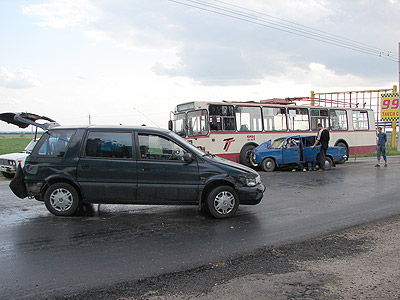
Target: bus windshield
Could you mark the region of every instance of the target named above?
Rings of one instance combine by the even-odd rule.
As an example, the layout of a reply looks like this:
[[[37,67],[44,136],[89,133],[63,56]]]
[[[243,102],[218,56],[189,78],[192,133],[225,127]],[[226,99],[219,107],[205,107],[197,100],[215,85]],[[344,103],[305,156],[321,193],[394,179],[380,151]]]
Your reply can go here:
[[[207,111],[205,110],[195,110],[197,111],[192,111],[187,114],[188,134],[188,136],[207,135],[208,133]]]
[[[175,133],[183,137],[186,136],[186,114],[184,113],[179,113],[174,115],[173,125],[173,129]]]

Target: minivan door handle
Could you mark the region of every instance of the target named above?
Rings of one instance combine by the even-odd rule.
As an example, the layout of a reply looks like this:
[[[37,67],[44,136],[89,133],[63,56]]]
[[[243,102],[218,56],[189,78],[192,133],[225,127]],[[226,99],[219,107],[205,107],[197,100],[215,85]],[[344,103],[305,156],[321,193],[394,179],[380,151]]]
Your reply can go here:
[[[143,166],[142,171],[150,171],[150,168],[148,167],[144,167]]]
[[[88,169],[91,167],[88,165],[83,165],[82,164],[81,169]]]

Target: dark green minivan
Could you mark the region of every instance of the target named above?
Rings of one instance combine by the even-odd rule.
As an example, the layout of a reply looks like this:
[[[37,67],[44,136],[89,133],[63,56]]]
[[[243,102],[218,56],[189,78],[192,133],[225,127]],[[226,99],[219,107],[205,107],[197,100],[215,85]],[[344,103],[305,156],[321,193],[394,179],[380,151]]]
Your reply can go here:
[[[249,168],[203,152],[171,131],[143,126],[139,127],[113,126],[87,126],[75,127],[57,126],[48,129],[42,136],[26,161],[23,169],[18,172],[10,186],[16,195],[22,198],[29,196],[44,202],[48,210],[55,215],[65,216],[73,214],[83,203],[132,204],[162,204],[167,205],[184,204],[205,206],[215,218],[226,218],[234,215],[240,204],[255,205],[261,201],[265,188],[257,172]]]

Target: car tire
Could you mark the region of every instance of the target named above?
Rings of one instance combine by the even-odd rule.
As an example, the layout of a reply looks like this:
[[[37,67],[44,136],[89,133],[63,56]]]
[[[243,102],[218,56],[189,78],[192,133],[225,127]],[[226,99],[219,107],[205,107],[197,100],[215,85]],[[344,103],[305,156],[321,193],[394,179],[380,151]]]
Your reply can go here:
[[[12,179],[13,178],[15,174],[12,173],[2,172],[2,174],[5,178]]]
[[[243,147],[240,153],[240,163],[249,167],[254,167],[258,164],[255,163],[252,151],[256,148],[256,146],[252,144],[250,144]]]
[[[212,216],[219,219],[224,218],[228,218],[234,215],[238,209],[239,203],[239,199],[237,194],[233,188],[229,186],[218,186],[210,191],[207,198],[207,206],[209,211]]]
[[[329,170],[332,169],[333,165],[333,162],[331,158],[327,156],[325,160],[325,170]]]
[[[349,150],[345,143],[341,142],[340,142],[335,146],[345,148],[345,153],[348,159],[349,155]],[[344,159],[342,159],[338,161],[335,162],[338,164],[342,164],[347,160],[343,158]]]
[[[47,190],[44,197],[44,201],[47,209],[54,215],[59,216],[69,216],[75,213],[79,206],[80,199],[78,194],[75,188],[69,184],[65,183],[57,183],[50,186]]]
[[[275,170],[276,164],[274,159],[272,158],[267,158],[263,160],[261,164],[261,169],[266,172],[271,172]]]

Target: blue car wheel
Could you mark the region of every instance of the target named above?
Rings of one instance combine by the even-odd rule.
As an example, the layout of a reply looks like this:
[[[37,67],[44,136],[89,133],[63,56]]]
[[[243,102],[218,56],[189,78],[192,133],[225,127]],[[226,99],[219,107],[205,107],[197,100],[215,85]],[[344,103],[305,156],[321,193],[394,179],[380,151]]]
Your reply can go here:
[[[274,171],[274,170],[276,166],[275,160],[272,158],[267,158],[263,160],[261,164],[261,169],[266,172],[270,172]]]

